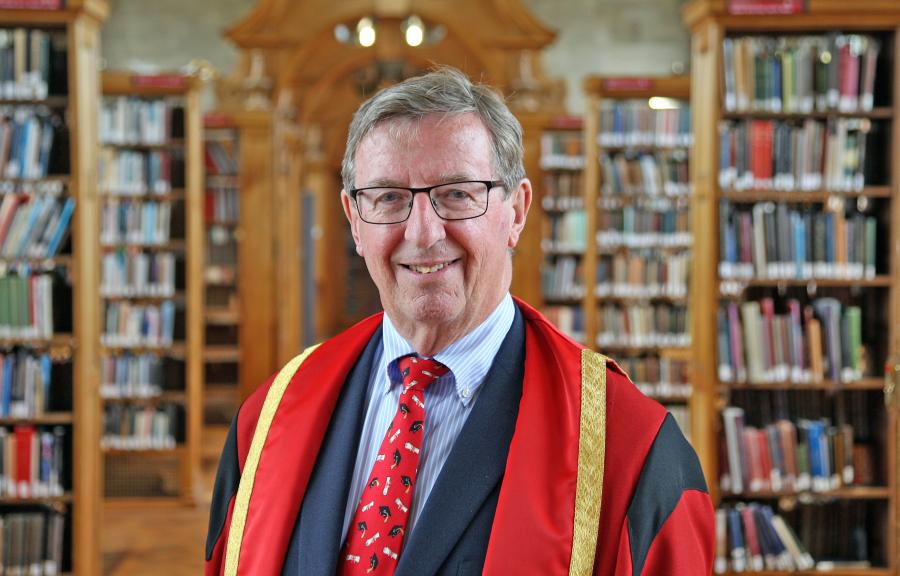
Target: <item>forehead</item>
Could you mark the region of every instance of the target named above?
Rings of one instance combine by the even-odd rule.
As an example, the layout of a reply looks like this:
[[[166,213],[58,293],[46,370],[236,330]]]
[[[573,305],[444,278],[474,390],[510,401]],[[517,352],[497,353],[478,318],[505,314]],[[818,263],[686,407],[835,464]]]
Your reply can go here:
[[[420,119],[398,118],[380,122],[362,139],[356,153],[356,186],[363,186],[382,181],[397,181],[398,185],[404,182],[411,186],[415,185],[430,184],[447,177],[466,177],[477,179],[492,178],[493,155],[491,135],[479,117],[474,114],[456,115],[433,115]]]

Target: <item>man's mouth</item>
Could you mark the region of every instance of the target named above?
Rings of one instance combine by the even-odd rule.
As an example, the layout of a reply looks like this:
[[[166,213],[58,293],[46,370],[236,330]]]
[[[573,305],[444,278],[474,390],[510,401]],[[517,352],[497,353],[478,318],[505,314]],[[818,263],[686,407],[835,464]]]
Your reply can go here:
[[[403,266],[412,271],[421,274],[429,274],[437,272],[456,262],[456,260],[444,262],[426,266],[427,265],[418,265],[412,264],[408,265],[404,264]]]

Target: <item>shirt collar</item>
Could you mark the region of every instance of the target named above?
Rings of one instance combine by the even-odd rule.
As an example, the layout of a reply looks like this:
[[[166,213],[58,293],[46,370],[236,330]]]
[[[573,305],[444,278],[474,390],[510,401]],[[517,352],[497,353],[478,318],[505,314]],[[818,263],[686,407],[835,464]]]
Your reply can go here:
[[[454,378],[457,396],[464,405],[468,405],[480,388],[502,342],[512,325],[515,314],[515,306],[508,292],[491,314],[476,328],[435,355],[434,359],[449,367],[452,373],[440,379]],[[383,391],[388,392],[393,384],[390,370],[399,357],[415,353],[413,346],[399,334],[387,314],[385,313],[382,328],[383,335],[384,365],[382,369],[388,371],[389,378],[385,382]]]

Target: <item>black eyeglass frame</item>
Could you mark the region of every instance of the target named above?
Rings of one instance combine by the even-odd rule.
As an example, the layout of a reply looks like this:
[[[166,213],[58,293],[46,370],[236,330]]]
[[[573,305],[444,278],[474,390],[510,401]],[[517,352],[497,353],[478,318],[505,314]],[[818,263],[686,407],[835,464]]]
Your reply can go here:
[[[348,191],[349,196],[353,199],[358,214],[363,221],[370,224],[381,225],[390,225],[402,223],[408,220],[412,212],[412,208],[416,194],[424,193],[429,195],[429,203],[440,219],[447,221],[462,221],[477,218],[483,216],[487,211],[489,207],[490,197],[490,193],[493,188],[501,187],[505,187],[505,182],[498,180],[464,180],[437,184],[432,186],[415,188],[411,187],[393,186],[374,186],[359,188],[355,188]],[[430,194],[433,189],[454,184],[464,184],[466,183],[479,183],[486,186],[488,195],[484,211],[477,215],[460,218],[445,218],[440,214],[435,206]],[[393,222],[372,222],[364,218],[359,208],[357,197],[358,193],[368,190],[377,189],[387,189],[408,190],[412,195],[409,205],[409,211],[404,219]]]

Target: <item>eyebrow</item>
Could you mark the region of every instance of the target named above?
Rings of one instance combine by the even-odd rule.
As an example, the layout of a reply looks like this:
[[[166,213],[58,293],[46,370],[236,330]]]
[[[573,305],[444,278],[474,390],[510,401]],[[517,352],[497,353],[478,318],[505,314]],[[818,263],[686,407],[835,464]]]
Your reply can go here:
[[[465,181],[470,181],[474,179],[471,175],[464,173],[446,173],[439,176],[435,185]],[[378,178],[371,181],[364,186],[357,188],[382,187],[391,187],[406,188],[407,186],[394,179],[388,178]]]

